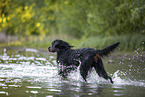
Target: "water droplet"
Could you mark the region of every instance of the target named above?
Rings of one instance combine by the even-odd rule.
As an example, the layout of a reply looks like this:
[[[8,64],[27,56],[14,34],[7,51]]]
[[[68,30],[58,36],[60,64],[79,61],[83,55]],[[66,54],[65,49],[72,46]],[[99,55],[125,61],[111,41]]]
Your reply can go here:
[[[31,93],[36,94],[39,92],[37,91],[30,91]]]

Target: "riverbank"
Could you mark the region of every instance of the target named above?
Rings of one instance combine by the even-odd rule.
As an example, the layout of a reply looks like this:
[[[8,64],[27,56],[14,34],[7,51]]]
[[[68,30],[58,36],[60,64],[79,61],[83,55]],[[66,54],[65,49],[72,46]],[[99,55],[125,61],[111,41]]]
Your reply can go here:
[[[140,60],[145,61],[145,51],[138,51],[140,50],[136,51],[138,50],[130,51],[121,51],[117,49],[118,50],[113,51],[110,55],[104,58],[104,59],[108,58],[107,59],[109,58],[108,62],[111,63],[115,62],[114,61],[114,59],[125,60],[123,59],[128,60]],[[6,47],[0,47],[0,54],[3,55],[5,50],[8,52],[10,51],[14,51],[13,53],[23,54],[25,53],[32,52],[36,53],[45,54],[45,56],[54,55],[56,55],[56,53],[52,53],[48,52],[48,49],[47,48],[43,49],[45,48],[39,49],[33,48],[29,48],[23,47],[25,48],[21,47],[15,47],[17,46],[13,47],[15,46],[12,47],[8,46]]]
[[[44,36],[43,38],[40,36],[30,36],[26,39],[23,37],[20,38],[20,40],[16,40],[8,42],[3,43],[5,42],[0,43],[0,47],[16,47],[27,48],[44,49],[44,50],[48,48],[51,44],[52,41],[56,39],[61,39],[68,42],[70,45],[74,46],[75,49],[86,47],[89,47],[97,49],[103,49],[103,48],[115,43],[119,41],[120,43],[120,44],[117,50],[120,51],[125,51],[129,52],[136,51],[145,51],[145,39],[143,34],[126,35],[116,36],[101,36],[85,37],[80,38],[80,39],[66,35],[60,35],[62,34],[58,35]]]

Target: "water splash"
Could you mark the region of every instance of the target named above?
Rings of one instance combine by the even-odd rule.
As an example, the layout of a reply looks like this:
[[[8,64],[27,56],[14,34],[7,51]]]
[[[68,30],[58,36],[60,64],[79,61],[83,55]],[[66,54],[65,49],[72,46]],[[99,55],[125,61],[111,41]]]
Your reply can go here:
[[[115,85],[130,85],[141,86],[145,87],[145,81],[143,80],[144,81],[140,81],[132,80],[126,77],[127,78],[121,78],[122,75],[126,75],[127,77],[127,74],[119,70],[117,70],[113,75],[114,86]]]
[[[114,82],[115,83],[111,85],[125,85],[123,86],[128,85],[140,86],[145,87],[145,80],[139,81],[135,80],[131,80],[129,77],[128,79],[127,75],[128,74],[119,70],[118,70],[113,74],[111,75],[113,75],[112,79]],[[112,84],[107,80],[106,80],[103,78],[98,76],[98,74],[96,74],[95,70],[92,70],[92,72],[90,72],[87,79],[87,83],[100,84]],[[71,81],[81,82],[85,82],[84,81],[81,76],[79,72],[79,70],[72,72],[69,77],[70,80],[71,78]],[[124,77],[125,75],[126,77]]]
[[[4,48],[4,56],[7,56],[7,50],[8,49]]]

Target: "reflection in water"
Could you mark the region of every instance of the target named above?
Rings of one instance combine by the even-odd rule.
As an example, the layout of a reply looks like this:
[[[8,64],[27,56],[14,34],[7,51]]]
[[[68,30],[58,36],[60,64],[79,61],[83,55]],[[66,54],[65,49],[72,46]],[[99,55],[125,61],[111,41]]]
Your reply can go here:
[[[137,72],[138,68],[132,68],[137,65],[124,60],[120,60],[116,63],[109,65],[110,67],[109,66],[108,68],[106,64],[106,69],[110,68],[112,69],[106,70],[112,72],[113,70],[112,76],[114,83],[115,84],[111,84],[107,81],[97,75],[93,69],[88,78],[88,82],[86,83],[84,82],[79,74],[79,69],[71,73],[67,79],[64,79],[57,75],[57,68],[56,64],[55,57],[51,55],[47,57],[38,53],[34,52],[29,53],[31,52],[25,52],[24,54],[14,53],[16,51],[12,51],[13,54],[5,49],[3,49],[1,54],[0,57],[0,96],[6,96],[15,97],[17,96],[22,97],[27,96],[27,97],[31,96],[52,97],[57,97],[58,95],[62,97],[66,96],[67,97],[81,97],[94,96],[100,97],[104,96],[108,97],[117,96],[140,96],[145,94],[143,91],[144,91],[145,84],[144,71],[144,66],[143,69],[140,69],[143,63],[144,65],[144,61],[141,61],[138,69],[142,71],[138,71]],[[139,80],[131,80],[135,78]],[[118,66],[120,67],[122,69],[118,69]],[[35,50],[33,49],[29,49],[29,51],[31,50]],[[130,64],[126,66],[125,67],[126,64]],[[39,56],[44,56],[42,57]],[[116,64],[118,65],[117,67]],[[129,68],[126,67],[128,66]]]

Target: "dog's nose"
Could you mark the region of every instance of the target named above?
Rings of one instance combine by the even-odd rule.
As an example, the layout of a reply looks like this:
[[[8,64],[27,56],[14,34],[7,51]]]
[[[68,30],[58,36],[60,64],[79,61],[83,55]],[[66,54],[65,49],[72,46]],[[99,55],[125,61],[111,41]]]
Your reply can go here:
[[[51,52],[55,52],[55,50],[51,45],[49,48],[48,46],[48,51]]]
[[[50,48],[52,47],[48,47],[48,51],[50,51]]]

